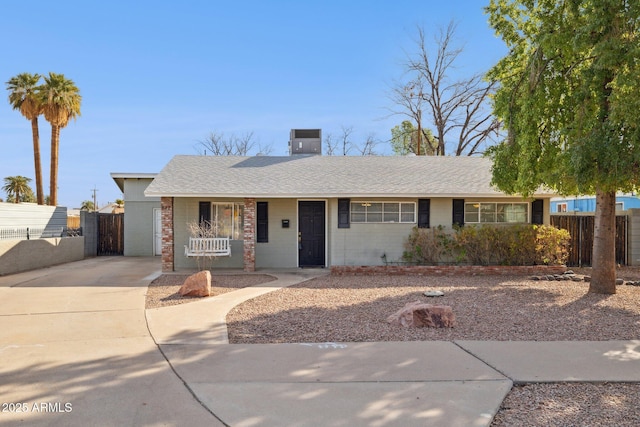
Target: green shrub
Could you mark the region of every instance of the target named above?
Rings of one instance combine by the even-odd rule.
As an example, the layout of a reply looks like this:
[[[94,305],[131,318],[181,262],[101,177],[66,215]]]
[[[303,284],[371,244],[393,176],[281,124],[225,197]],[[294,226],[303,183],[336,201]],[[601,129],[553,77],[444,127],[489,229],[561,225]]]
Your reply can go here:
[[[448,260],[451,250],[452,239],[444,230],[442,226],[426,229],[414,227],[411,233],[405,243],[405,250],[403,253],[403,260],[412,264],[425,265],[435,265]]]
[[[534,226],[536,230],[536,253],[538,257],[536,261],[540,264],[566,264],[569,254],[569,250],[571,238],[570,234],[567,230],[558,228],[551,226],[546,226]]]
[[[405,243],[404,261],[415,264],[432,265],[443,262],[464,263],[475,265],[522,265],[565,264],[568,256],[570,236],[567,231],[552,226],[520,224],[516,225],[487,225],[458,227],[449,233],[442,227],[427,229],[414,228]]]

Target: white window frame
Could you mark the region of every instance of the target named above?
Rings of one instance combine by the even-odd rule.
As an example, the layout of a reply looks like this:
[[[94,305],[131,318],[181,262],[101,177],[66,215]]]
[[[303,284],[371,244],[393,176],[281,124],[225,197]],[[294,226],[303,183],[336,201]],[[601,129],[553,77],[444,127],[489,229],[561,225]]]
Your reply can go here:
[[[564,213],[567,212],[568,206],[569,205],[565,202],[566,203],[557,203],[556,208],[556,212],[560,213]]]
[[[216,237],[228,237],[232,240],[243,240],[244,207],[244,203],[219,201],[220,202],[211,202],[211,221],[214,228]],[[231,208],[231,222],[230,226],[226,227],[230,232],[224,233],[220,223],[221,219],[218,218],[220,208],[228,207],[229,205]]]
[[[465,223],[474,224],[522,224],[529,223],[530,213],[530,203],[524,202],[465,202]],[[525,217],[524,221],[509,221],[511,220],[498,221],[498,205],[509,206],[519,205],[525,207],[524,211]],[[477,215],[476,220],[472,220],[474,214]],[[493,216],[493,220],[488,220],[492,214]],[[509,214],[503,211],[503,215],[507,215]]]
[[[417,202],[407,201],[351,201],[350,208],[350,222],[354,224],[379,223],[392,224],[392,223],[415,224],[417,215],[416,210]],[[382,205],[380,211],[369,212],[369,208],[373,205]],[[397,220],[385,220],[386,217],[397,214]],[[412,215],[411,220],[404,220],[403,216]],[[358,216],[364,214],[364,220],[359,220]],[[395,208],[390,205],[397,205]],[[388,207],[385,209],[385,204]],[[412,207],[408,208],[409,204]],[[354,205],[356,208],[354,211]]]

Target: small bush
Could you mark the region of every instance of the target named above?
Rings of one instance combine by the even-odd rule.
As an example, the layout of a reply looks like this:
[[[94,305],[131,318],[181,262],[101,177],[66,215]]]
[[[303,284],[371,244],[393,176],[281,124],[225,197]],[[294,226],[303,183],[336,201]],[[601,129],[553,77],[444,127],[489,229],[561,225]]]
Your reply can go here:
[[[414,227],[405,244],[405,250],[403,254],[403,260],[412,264],[425,265],[435,265],[447,260],[450,258],[452,242],[451,237],[445,232],[443,226],[427,229],[422,229]]]
[[[453,263],[466,263],[474,265],[520,265],[565,264],[568,256],[570,236],[566,230],[544,225],[488,225],[460,227],[448,232],[442,227],[431,229],[413,229],[405,244],[404,261],[416,264],[431,265],[445,261]]]
[[[551,226],[534,226],[536,230],[536,248],[537,260],[539,264],[566,264],[569,254],[569,250],[571,238],[570,234],[567,230],[558,228]]]

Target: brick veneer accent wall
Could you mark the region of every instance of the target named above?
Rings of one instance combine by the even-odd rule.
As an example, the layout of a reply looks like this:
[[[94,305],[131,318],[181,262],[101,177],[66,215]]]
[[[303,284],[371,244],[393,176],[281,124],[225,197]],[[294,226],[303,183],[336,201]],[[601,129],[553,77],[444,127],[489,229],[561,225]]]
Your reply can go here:
[[[568,269],[564,266],[469,266],[448,265],[444,266],[331,266],[331,275],[436,275],[444,276],[465,275],[532,275],[561,274]]]
[[[244,224],[243,261],[244,271],[249,272],[255,271],[255,241],[256,219],[256,199],[250,198],[244,198]]]
[[[173,205],[174,199],[171,197],[161,197],[161,211],[162,233],[162,258],[161,263],[163,272],[169,272],[174,271],[174,232],[173,209]]]

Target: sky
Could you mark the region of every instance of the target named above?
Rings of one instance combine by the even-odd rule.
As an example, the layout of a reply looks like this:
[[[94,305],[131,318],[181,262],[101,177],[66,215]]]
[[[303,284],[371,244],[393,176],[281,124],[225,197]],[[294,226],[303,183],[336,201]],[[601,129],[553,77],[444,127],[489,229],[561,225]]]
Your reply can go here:
[[[213,132],[227,136],[252,134],[257,146],[268,147],[271,155],[287,155],[290,129],[321,128],[324,135],[338,135],[343,127],[353,127],[353,139],[357,144],[372,134],[380,142],[374,150],[380,155],[390,155],[390,130],[404,119],[391,114],[390,88],[404,77],[405,58],[415,51],[416,27],[422,27],[429,38],[452,21],[457,22],[456,46],[464,47],[454,70],[465,76],[486,71],[507,53],[504,45],[489,26],[483,8],[489,1],[471,0],[432,1],[428,0],[224,1],[145,1],[29,1],[3,3],[0,13],[0,79],[3,84],[18,73],[60,73],[74,81],[82,96],[81,115],[61,131],[58,176],[58,205],[75,209],[95,195],[99,207],[123,197],[110,173],[157,173],[176,155],[202,153],[200,144]],[[19,175],[35,179],[30,122],[9,106],[6,89],[0,105],[0,178]],[[45,195],[49,193],[50,126],[42,116],[39,125]]]

